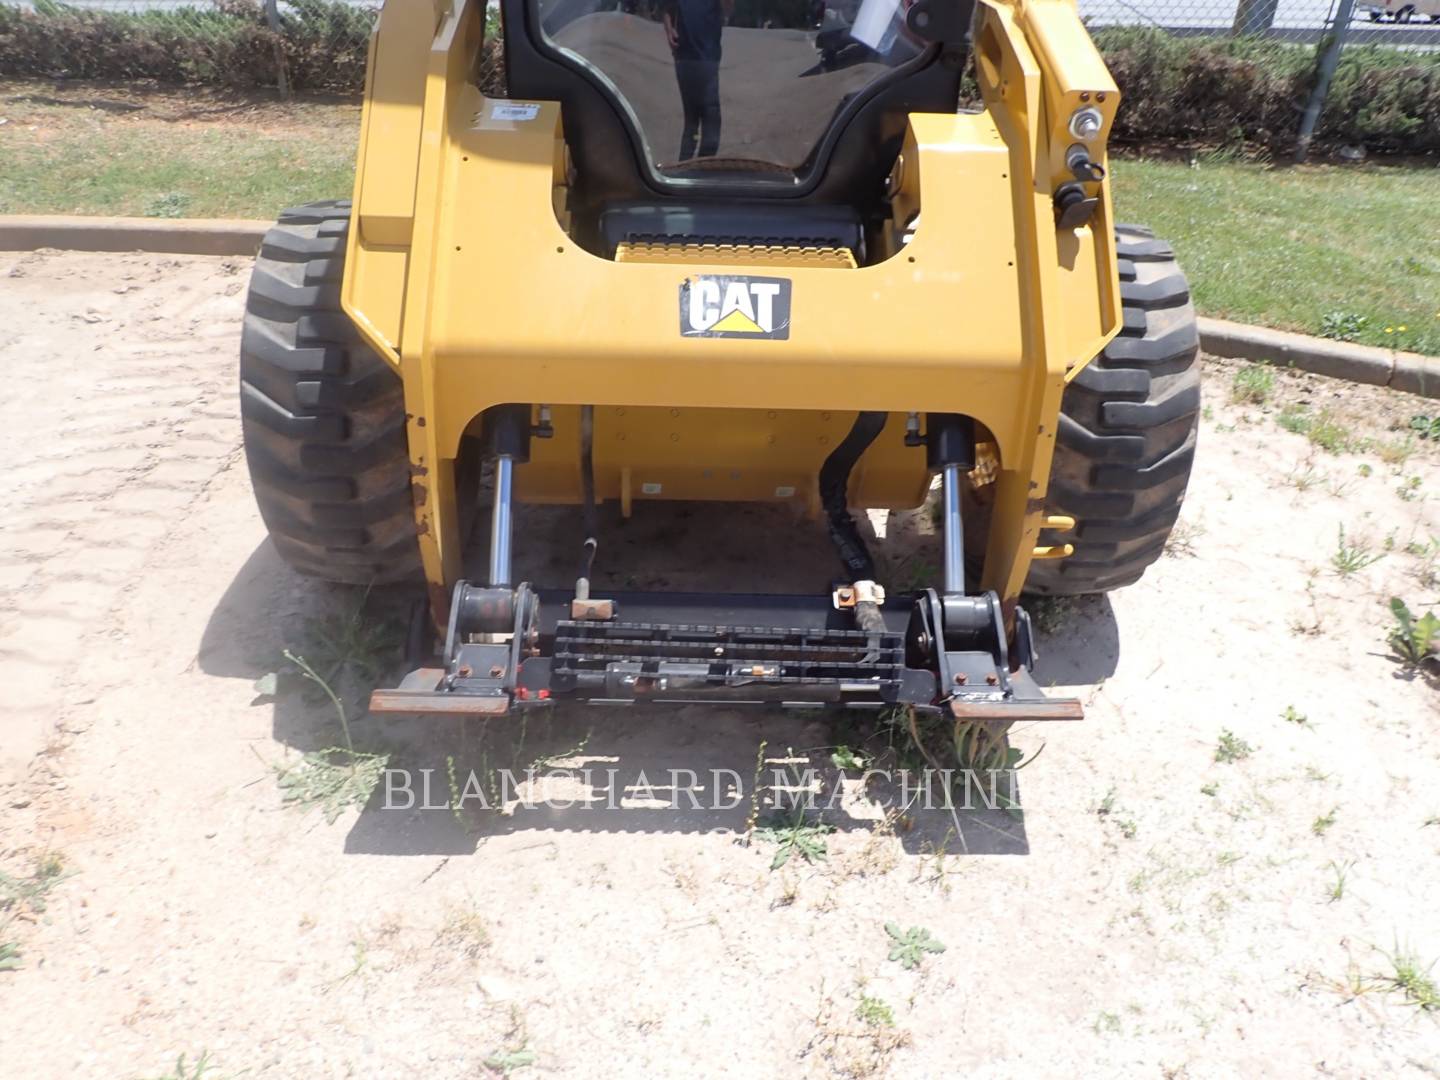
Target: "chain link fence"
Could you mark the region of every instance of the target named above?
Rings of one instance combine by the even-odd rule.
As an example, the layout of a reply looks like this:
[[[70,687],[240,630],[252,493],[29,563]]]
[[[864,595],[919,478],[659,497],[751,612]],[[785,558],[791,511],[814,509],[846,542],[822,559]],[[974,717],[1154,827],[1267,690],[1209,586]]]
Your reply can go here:
[[[1249,37],[1281,42],[1317,44],[1337,27],[1337,19],[1346,17],[1337,0],[1080,0],[1081,15],[1092,28],[1127,26],[1152,27],[1180,37]],[[1407,49],[1440,50],[1440,0],[1356,0],[1349,10],[1345,38],[1349,44],[1375,44]]]
[[[1440,0],[1079,0],[1080,9],[1127,98],[1116,135],[1123,142],[1203,140],[1306,147],[1313,136],[1335,145],[1353,144],[1387,152],[1426,153],[1440,151]],[[0,76],[46,76],[213,85],[244,89],[277,88],[283,93],[358,93],[363,81],[368,35],[379,5],[362,0],[55,0],[0,0]],[[627,7],[633,0],[593,0],[597,8]],[[485,89],[494,93],[501,86],[492,61]]]

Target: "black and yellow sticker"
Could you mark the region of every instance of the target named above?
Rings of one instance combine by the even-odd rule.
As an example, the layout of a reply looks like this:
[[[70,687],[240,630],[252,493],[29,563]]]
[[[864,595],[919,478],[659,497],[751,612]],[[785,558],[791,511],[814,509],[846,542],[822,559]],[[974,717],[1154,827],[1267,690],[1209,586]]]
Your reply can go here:
[[[680,326],[682,337],[788,339],[791,302],[791,281],[783,278],[724,275],[697,275],[686,280],[680,287]]]

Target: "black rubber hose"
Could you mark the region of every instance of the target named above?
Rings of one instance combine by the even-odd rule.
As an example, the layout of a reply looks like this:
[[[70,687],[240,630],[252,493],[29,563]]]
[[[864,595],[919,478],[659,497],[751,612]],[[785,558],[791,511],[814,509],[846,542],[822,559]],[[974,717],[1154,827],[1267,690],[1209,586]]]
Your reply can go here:
[[[875,569],[873,559],[848,509],[848,487],[851,474],[856,463],[884,429],[889,415],[885,412],[860,412],[848,434],[826,459],[820,472],[819,485],[821,500],[827,516],[829,534],[847,570],[849,583],[875,579]]]

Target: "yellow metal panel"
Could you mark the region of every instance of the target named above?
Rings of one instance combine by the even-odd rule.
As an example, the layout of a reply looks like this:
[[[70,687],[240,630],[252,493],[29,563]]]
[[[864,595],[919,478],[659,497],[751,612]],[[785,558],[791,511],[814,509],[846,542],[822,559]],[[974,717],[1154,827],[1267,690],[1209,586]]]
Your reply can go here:
[[[855,420],[855,410],[843,412],[751,409],[670,408],[613,406],[595,410],[593,462],[599,499],[622,499],[628,470],[631,499],[785,502],[810,512],[818,507],[818,474],[826,457],[844,437]],[[885,435],[866,452],[852,476],[851,499],[856,506],[904,508],[923,502],[928,486],[924,450],[903,445],[904,415],[890,416]],[[515,489],[524,502],[575,503],[581,494],[578,407],[566,406],[552,409],[555,438],[531,441],[531,461],[517,469]]]
[[[850,493],[855,506],[911,507],[922,500],[929,482],[922,451],[904,447],[899,436],[907,412],[960,412],[977,418],[997,460],[983,585],[1013,600],[1024,579],[1041,526],[1060,399],[1067,378],[1087,362],[1119,326],[1107,184],[1093,226],[1057,236],[1051,203],[1057,151],[1054,133],[1071,94],[1096,93],[1103,68],[1073,54],[1078,22],[1070,0],[983,3],[977,38],[977,75],[988,107],[984,114],[913,115],[896,178],[895,226],[876,246],[888,259],[855,269],[850,253],[687,245],[635,245],[614,262],[583,251],[567,234],[563,209],[566,159],[558,104],[490,102],[468,81],[482,33],[482,7],[472,0],[390,0],[374,46],[356,194],[358,213],[344,287],[347,310],[404,375],[420,540],[427,577],[440,597],[460,573],[453,468],[463,434],[483,409],[510,401],[553,406],[556,438],[534,442],[533,459],[516,477],[520,495],[531,502],[579,499],[576,410],[596,406],[596,479],[603,498],[714,498],[793,502],[813,511],[819,466],[861,408],[892,413],[890,431],[863,458]],[[761,269],[790,283],[788,339],[681,336],[679,288],[696,274],[743,275]]]
[[[1005,446],[1019,431],[1012,385],[1020,366],[1022,289],[1016,265],[1013,218],[1006,214],[973,214],[973,205],[1009,205],[1013,199],[1007,148],[986,116],[915,116],[920,175],[966,196],[927,204],[923,223],[904,255],[841,275],[810,266],[793,267],[789,341],[682,338],[678,321],[679,288],[696,274],[746,274],[754,266],[740,260],[672,264],[611,262],[589,254],[570,241],[537,191],[549,189],[549,143],[559,109],[543,104],[529,131],[459,130],[441,211],[449,244],[436,248],[433,281],[440,296],[428,336],[437,358],[442,444],[450,454],[477,408],[509,401],[610,405],[749,408],[759,399],[780,409],[854,410],[856,403],[888,411],[953,409],[979,415]],[[505,205],[503,216],[476,210]]]

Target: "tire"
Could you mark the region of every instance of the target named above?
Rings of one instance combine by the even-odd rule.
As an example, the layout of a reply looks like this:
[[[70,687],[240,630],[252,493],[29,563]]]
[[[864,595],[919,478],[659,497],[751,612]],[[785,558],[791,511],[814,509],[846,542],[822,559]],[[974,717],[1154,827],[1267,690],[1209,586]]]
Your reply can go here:
[[[337,583],[376,584],[413,579],[419,566],[402,384],[395,370],[365,343],[341,307],[339,298],[350,212],[349,201],[327,201],[287,210],[265,236],[251,277],[242,332],[240,366],[243,439],[257,505],[279,555],[298,572]]]
[[[1160,555],[1179,513],[1194,459],[1200,407],[1199,337],[1188,285],[1170,246],[1138,226],[1121,226],[1116,227],[1124,327],[1100,355],[1074,378],[1064,393],[1047,506],[1050,513],[1074,516],[1077,526],[1070,532],[1042,531],[1040,545],[1074,543],[1074,554],[1062,559],[1035,561],[1025,591],[1043,595],[1072,595],[1104,592],[1135,582]]]

